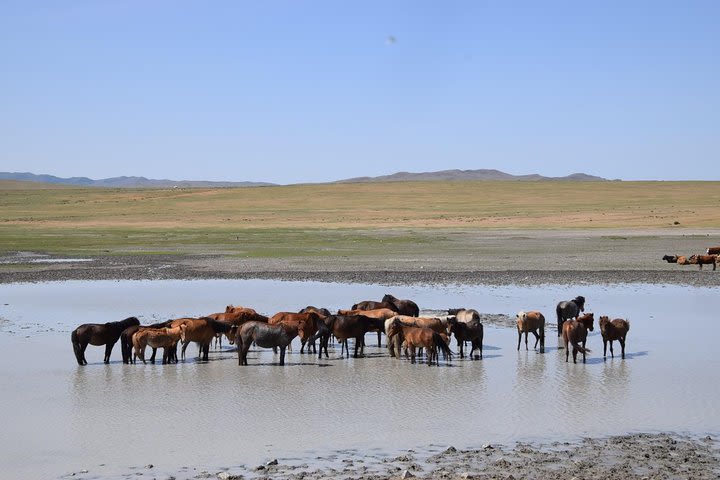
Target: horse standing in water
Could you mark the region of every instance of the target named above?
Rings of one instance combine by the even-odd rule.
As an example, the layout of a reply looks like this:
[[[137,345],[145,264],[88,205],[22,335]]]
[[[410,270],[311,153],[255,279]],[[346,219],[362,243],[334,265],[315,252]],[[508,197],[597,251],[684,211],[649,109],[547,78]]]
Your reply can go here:
[[[88,365],[84,355],[88,344],[98,346],[105,345],[104,363],[108,365],[113,346],[119,339],[122,332],[129,327],[140,324],[140,321],[135,317],[130,317],[120,321],[114,322],[110,322],[103,324],[83,324],[76,328],[71,334],[71,339],[76,358],[79,365]]]
[[[577,353],[580,352],[583,356],[583,363],[586,363],[586,354],[591,351],[585,347],[588,330],[593,332],[593,325],[594,317],[593,313],[588,313],[574,320],[570,320],[565,323],[563,327],[563,340],[566,351],[566,363],[569,359],[569,345],[573,346],[573,360],[576,364]]]
[[[280,351],[280,360],[279,365],[283,366],[287,347],[298,334],[298,323],[288,324],[281,323],[274,325],[270,325],[264,322],[252,321],[243,324],[238,329],[235,341],[238,351],[238,361],[239,365],[248,365],[247,358],[247,354],[252,343],[255,342],[258,347],[269,348],[279,347]]]
[[[563,301],[559,302],[556,308],[558,337],[562,336],[563,328],[563,322],[569,319],[577,319],[580,313],[584,311],[585,298],[582,296],[578,296],[574,299],[569,301]]]
[[[630,327],[629,321],[622,319],[615,319],[611,321],[608,316],[601,316],[599,319],[599,326],[603,340],[604,353],[603,355],[606,359],[607,344],[610,343],[611,358],[614,358],[614,355],[612,343],[614,340],[618,340],[621,346],[621,358],[625,359],[625,339]]]
[[[518,343],[517,350],[520,350],[521,339],[524,332],[525,336],[525,342],[526,350],[528,350],[528,333],[532,333],[536,338],[534,349],[538,347],[538,342],[540,345],[540,353],[544,353],[545,347],[545,319],[541,312],[537,311],[528,311],[530,312],[521,311],[516,316],[518,335]]]

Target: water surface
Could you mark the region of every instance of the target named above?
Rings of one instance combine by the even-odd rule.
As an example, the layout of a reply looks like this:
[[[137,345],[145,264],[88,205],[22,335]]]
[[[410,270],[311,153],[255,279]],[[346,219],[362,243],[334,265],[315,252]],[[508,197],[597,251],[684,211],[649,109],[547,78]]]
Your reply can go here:
[[[0,438],[0,459],[7,477],[51,478],[88,469],[74,478],[108,477],[153,463],[155,472],[172,472],[183,466],[207,468],[259,463],[277,457],[313,457],[344,449],[396,451],[431,444],[467,447],[484,443],[563,439],[624,433],[670,431],[700,435],[720,432],[720,409],[716,400],[719,361],[708,336],[714,329],[715,289],[642,285],[610,286],[475,287],[471,286],[390,288],[381,286],[269,281],[206,280],[202,281],[83,281],[0,285],[0,380],[4,433]],[[378,299],[386,293],[415,300],[425,311],[465,306],[484,312],[514,315],[519,309],[539,309],[552,321],[555,303],[582,294],[587,298],[587,311],[631,319],[626,359],[602,360],[602,341],[596,328],[587,341],[592,351],[586,364],[565,363],[564,350],[558,351],[554,332],[549,328],[546,354],[516,349],[517,333],[509,328],[486,326],[483,361],[458,360],[433,368],[390,359],[371,333],[365,359],[339,359],[337,351],[327,360],[292,352],[280,368],[271,351],[251,352],[248,367],[238,367],[236,354],[228,349],[211,352],[211,361],[204,363],[191,358],[177,365],[122,365],[118,344],[109,366],[102,363],[103,348],[87,347],[88,366],[76,365],[68,333],[80,323],[112,321],[135,315],[145,324],[169,318],[222,311],[227,303],[249,305],[264,313],[298,309],[310,304],[335,310],[365,299]]]

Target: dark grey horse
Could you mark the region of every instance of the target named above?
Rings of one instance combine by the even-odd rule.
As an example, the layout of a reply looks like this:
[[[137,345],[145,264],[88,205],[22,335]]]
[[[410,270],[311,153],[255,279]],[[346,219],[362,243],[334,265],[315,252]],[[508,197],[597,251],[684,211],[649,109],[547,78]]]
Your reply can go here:
[[[267,323],[255,321],[250,321],[243,324],[238,330],[235,342],[238,349],[239,365],[248,365],[247,360],[247,352],[254,341],[258,347],[269,348],[279,347],[280,351],[280,360],[279,365],[284,365],[285,353],[287,347],[298,334],[298,326],[286,324],[268,325]]]
[[[556,306],[557,320],[557,325],[558,337],[562,336],[562,331],[563,323],[568,319],[575,319],[579,316],[580,312],[584,312],[584,308],[585,298],[582,296],[578,296],[574,299],[569,301],[562,301]]]

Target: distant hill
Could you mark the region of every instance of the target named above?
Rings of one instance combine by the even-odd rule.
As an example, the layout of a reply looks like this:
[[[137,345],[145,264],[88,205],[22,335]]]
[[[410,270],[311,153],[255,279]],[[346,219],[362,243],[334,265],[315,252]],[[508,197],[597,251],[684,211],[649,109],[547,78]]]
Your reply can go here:
[[[39,175],[31,173],[0,172],[0,180],[43,183],[47,184],[89,187],[124,188],[171,188],[175,187],[188,188],[250,187],[261,186],[271,186],[277,184],[262,182],[231,182],[172,180],[164,179],[149,179],[144,177],[124,176],[95,180],[85,177],[62,178],[50,175]],[[536,174],[524,175],[513,175],[497,170],[486,169],[470,170],[460,170],[456,169],[431,172],[414,173],[406,172],[400,172],[389,175],[370,177],[358,177],[335,181],[330,183],[396,182],[419,181],[468,181],[475,180],[498,181],[552,181],[561,180],[584,181],[608,181],[607,179],[582,173],[577,173],[562,177],[547,177]]]
[[[226,182],[173,180],[163,179],[148,179],[144,177],[124,176],[95,180],[85,177],[79,177],[63,178],[50,175],[38,175],[30,173],[0,172],[0,180],[7,180],[78,186],[89,187],[128,188],[171,188],[175,187],[190,188],[244,187],[261,186],[267,186],[275,184],[260,182]]]
[[[562,180],[585,181],[608,181],[607,179],[582,173],[576,173],[562,177],[546,177],[538,174],[522,175],[513,175],[497,170],[492,169],[462,170],[455,169],[432,172],[413,173],[407,172],[399,172],[389,175],[373,177],[357,177],[336,181],[335,183],[389,182],[418,181],[467,181],[471,180],[518,181],[553,181]]]

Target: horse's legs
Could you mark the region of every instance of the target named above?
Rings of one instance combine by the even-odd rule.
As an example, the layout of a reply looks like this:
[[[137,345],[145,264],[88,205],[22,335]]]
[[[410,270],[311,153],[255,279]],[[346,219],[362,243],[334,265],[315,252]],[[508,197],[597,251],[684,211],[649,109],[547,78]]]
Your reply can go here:
[[[378,341],[377,344],[378,348],[381,348],[381,336],[382,332],[379,330],[378,329],[377,336]]]
[[[607,345],[607,341],[604,337],[603,339],[603,357],[606,358]],[[612,342],[611,344],[611,353],[612,351]]]
[[[522,337],[522,332],[518,327],[518,342],[517,349],[519,352],[521,343]]]
[[[281,346],[280,349],[280,361],[279,365],[282,366],[284,365],[285,354],[286,350],[286,346]]]
[[[114,343],[107,343],[106,346],[105,350],[104,363],[107,364],[109,363],[111,353],[114,346]]]
[[[566,354],[566,364],[569,360],[569,356],[570,352],[568,345],[568,342],[566,341],[564,341],[565,348]]]
[[[536,339],[535,346],[534,344],[534,349],[537,349],[538,344],[540,340],[540,337],[534,329],[532,332]]]
[[[415,363],[416,355],[416,348],[413,344],[413,346],[409,346],[409,348],[411,356],[411,363],[413,364]]]
[[[613,344],[613,340],[610,340],[610,344],[611,358],[614,358]]]
[[[78,347],[79,351],[78,362],[81,365],[87,365],[87,361],[85,357],[85,351],[89,343],[85,342],[80,342]]]
[[[619,340],[621,347],[621,358],[624,359],[625,359],[625,337],[621,337]]]

